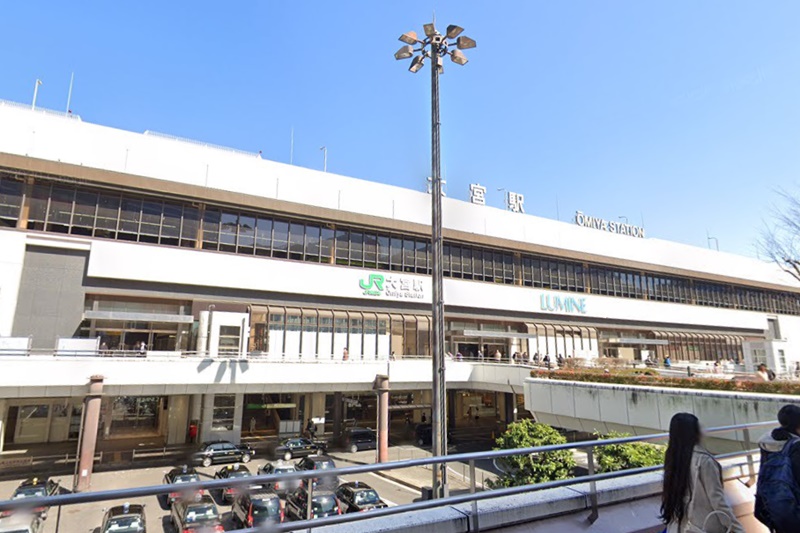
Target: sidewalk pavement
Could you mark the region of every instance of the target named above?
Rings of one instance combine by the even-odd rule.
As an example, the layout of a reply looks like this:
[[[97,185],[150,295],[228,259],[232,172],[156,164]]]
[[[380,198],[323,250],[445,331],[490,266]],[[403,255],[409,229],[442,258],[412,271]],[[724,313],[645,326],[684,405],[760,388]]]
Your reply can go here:
[[[430,487],[432,483],[432,475],[431,466],[419,466],[378,472],[374,474],[416,490],[420,490],[424,487]],[[470,491],[469,469],[468,465],[458,462],[448,463],[448,482],[451,492]],[[406,446],[394,446],[389,449],[389,462],[423,458],[432,456],[430,451],[414,446],[408,445]],[[349,452],[332,452],[328,455],[337,460],[360,465],[375,464],[377,454],[376,450],[365,450],[353,453]],[[485,469],[476,467],[476,490],[483,490],[489,486],[485,484],[489,479],[494,479],[495,474]]]

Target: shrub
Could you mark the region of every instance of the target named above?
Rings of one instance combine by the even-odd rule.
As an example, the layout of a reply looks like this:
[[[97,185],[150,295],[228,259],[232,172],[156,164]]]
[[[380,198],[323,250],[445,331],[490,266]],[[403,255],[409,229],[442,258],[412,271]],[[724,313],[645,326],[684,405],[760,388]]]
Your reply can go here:
[[[635,442],[637,443],[615,444],[596,448],[595,453],[597,471],[601,473],[658,465],[663,464],[665,453],[664,446],[647,443]],[[596,435],[601,439],[609,439],[626,437],[630,434],[612,432],[605,436]]]
[[[571,449],[551,452],[506,457],[503,462],[507,470],[495,480],[489,481],[490,488],[519,486],[569,478],[573,476],[575,462]],[[527,419],[509,424],[506,431],[496,439],[496,449],[511,449],[559,444],[563,444],[567,442],[565,437],[551,426]]]
[[[653,369],[638,369],[616,370],[607,373],[603,370],[597,369],[563,370],[539,370],[531,370],[531,377],[573,381],[662,387],[761,393],[773,394],[800,395],[800,383],[784,381],[778,382],[743,381],[701,377],[666,377],[659,375]]]

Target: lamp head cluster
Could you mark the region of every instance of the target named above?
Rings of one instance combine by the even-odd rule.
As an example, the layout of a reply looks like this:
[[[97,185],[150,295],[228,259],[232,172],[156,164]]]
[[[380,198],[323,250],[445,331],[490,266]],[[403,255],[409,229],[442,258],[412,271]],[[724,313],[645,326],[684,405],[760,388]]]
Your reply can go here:
[[[449,55],[453,63],[464,66],[468,61],[462,50],[476,48],[476,41],[468,37],[461,35],[463,28],[455,25],[449,25],[444,35],[440,34],[436,29],[434,23],[423,24],[424,38],[420,39],[414,31],[410,31],[400,36],[399,40],[406,44],[395,53],[395,59],[399,60],[412,58],[409,71],[416,74],[424,65],[426,58],[434,61],[440,72],[443,72],[443,58]]]

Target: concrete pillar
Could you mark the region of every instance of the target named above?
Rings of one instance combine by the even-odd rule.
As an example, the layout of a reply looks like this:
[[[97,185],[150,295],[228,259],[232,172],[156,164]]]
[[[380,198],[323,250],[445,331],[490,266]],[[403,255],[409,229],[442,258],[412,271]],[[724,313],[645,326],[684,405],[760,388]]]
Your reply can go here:
[[[390,393],[389,378],[387,375],[377,375],[373,384],[373,390],[377,391],[378,399],[378,430],[377,434],[378,440],[378,463],[388,462],[389,418],[389,391]]]
[[[343,396],[341,392],[334,392],[333,417],[333,431],[334,437],[338,437],[342,433],[343,411]]]
[[[5,420],[7,409],[7,400],[3,399],[0,399],[0,453],[2,453],[4,449],[5,429]]]
[[[99,375],[90,376],[89,391],[84,401],[83,418],[83,428],[81,434],[80,451],[78,461],[77,479],[75,485],[75,491],[79,492],[91,489],[91,480],[99,426],[104,377]]]
[[[209,316],[210,312],[209,311],[200,311],[199,316],[198,333],[196,350],[199,355],[203,356],[207,355],[208,347]]]
[[[306,408],[307,418],[311,418],[314,422],[316,427],[316,431],[319,435],[324,432],[325,424],[325,413],[326,393],[314,393],[306,396]]]
[[[505,393],[505,422],[508,423],[514,422],[516,417],[515,415],[516,403],[516,399],[514,394],[510,393]]]

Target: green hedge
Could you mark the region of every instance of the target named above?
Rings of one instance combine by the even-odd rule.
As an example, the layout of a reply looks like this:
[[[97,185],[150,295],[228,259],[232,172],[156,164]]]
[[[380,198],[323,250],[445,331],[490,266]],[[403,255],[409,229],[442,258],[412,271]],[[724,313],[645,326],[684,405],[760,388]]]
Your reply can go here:
[[[583,369],[576,370],[562,369],[548,370],[531,370],[531,376],[537,378],[547,378],[557,380],[650,386],[744,392],[791,395],[800,395],[800,383],[792,382],[735,381],[737,380],[700,377],[665,377],[660,375],[653,369],[629,370],[615,370],[607,373],[603,370]]]

